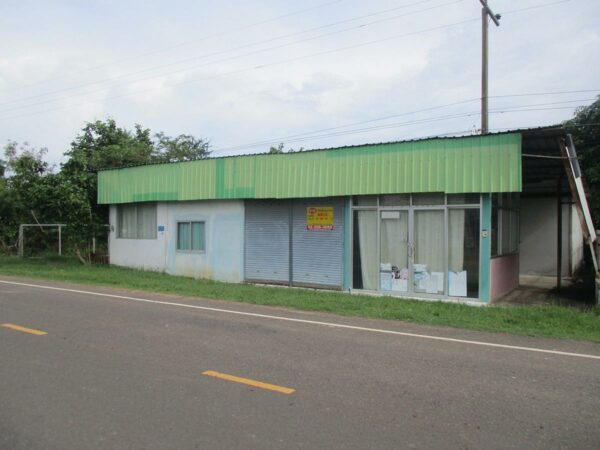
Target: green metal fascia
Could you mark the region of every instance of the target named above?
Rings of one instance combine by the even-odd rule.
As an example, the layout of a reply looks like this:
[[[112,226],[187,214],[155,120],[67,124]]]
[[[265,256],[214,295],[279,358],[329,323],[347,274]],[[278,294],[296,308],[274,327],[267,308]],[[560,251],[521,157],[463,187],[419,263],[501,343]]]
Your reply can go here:
[[[521,135],[516,133],[494,135],[414,141],[272,155],[249,155],[170,164],[152,165],[102,171],[98,175],[98,203],[105,204],[145,201],[231,199],[295,198],[396,193],[439,192],[454,193],[518,192],[522,189],[521,164]]]

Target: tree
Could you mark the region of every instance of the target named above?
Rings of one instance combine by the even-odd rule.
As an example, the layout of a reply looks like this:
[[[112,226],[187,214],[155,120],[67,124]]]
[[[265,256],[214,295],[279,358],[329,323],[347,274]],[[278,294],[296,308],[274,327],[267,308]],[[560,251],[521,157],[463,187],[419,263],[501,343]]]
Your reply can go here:
[[[151,162],[154,149],[149,130],[136,125],[133,131],[118,127],[113,118],[105,121],[88,122],[72,143],[70,150],[64,154],[69,158],[62,166],[60,179],[54,180],[53,189],[64,189],[64,193],[58,201],[69,199],[67,206],[71,205],[65,221],[69,226],[69,235],[73,237],[71,243],[78,252],[94,237],[101,237],[105,236],[108,219],[108,207],[97,204],[97,173],[99,169],[145,164]]]
[[[16,201],[13,195],[13,191],[7,186],[7,180],[0,176],[0,251],[8,252],[10,247],[14,244],[14,233],[11,233],[11,228],[15,229],[13,226],[15,215],[15,209]]]
[[[4,154],[7,160],[6,165],[8,177],[0,179],[0,245],[4,251],[8,251],[16,245],[19,224],[33,222],[38,217],[52,216],[47,219],[52,221],[56,216],[57,211],[53,211],[49,206],[53,196],[47,189],[47,182],[54,176],[48,163],[43,160],[47,151],[45,148],[37,149],[25,143],[20,145],[16,142],[10,141],[4,146]]]
[[[167,136],[164,133],[160,132],[155,134],[154,149],[152,156],[153,162],[176,162],[197,160],[206,158],[210,155],[209,146],[209,142],[191,135],[182,134],[174,138]]]
[[[92,172],[102,169],[144,164],[151,162],[154,149],[149,130],[135,124],[134,131],[118,127],[113,118],[105,121],[97,121],[86,124],[82,131],[71,144],[71,149],[64,154],[70,159],[63,166],[63,170],[67,172],[76,171],[83,169]]]
[[[205,158],[210,154],[208,141],[185,134],[172,138],[161,132],[152,135],[149,129],[136,125],[132,131],[119,127],[112,118],[105,121],[96,121],[87,124],[71,144],[71,149],[64,154],[70,159],[62,166],[61,174],[64,178],[61,182],[71,198],[74,206],[69,219],[73,221],[71,229],[88,241],[93,236],[104,236],[107,230],[108,216],[108,206],[97,204],[97,170],[155,163],[163,163],[195,160]]]
[[[185,134],[172,138],[162,133],[151,134],[150,130],[137,125],[131,130],[120,127],[110,118],[105,121],[98,121],[87,123],[72,143],[65,155],[68,159],[57,172],[44,160],[47,150],[34,148],[25,143],[21,145],[10,140],[4,148],[5,163],[0,159],[0,249],[7,251],[15,245],[19,224],[38,221],[49,223],[66,223],[67,227],[64,241],[68,248],[80,255],[85,252],[92,237],[102,238],[107,235],[108,207],[97,203],[97,170],[154,163],[187,161],[205,158],[210,154],[208,141]]]
[[[595,224],[600,224],[600,97],[590,105],[578,109],[573,118],[565,123],[567,131],[572,134],[588,190],[588,198]]]
[[[271,146],[268,153],[271,154],[279,154],[288,153],[303,152],[304,150],[303,146],[296,150],[293,148],[289,148],[286,152],[285,147],[283,142],[279,144],[277,145],[279,146]]]
[[[271,146],[268,153],[271,154],[280,154],[284,153],[284,143],[280,143],[277,147],[273,146]]]

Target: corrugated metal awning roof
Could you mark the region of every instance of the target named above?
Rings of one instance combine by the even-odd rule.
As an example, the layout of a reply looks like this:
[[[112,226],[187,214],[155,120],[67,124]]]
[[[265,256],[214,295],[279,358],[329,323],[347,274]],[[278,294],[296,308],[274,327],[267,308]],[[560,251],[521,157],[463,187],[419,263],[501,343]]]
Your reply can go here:
[[[105,204],[145,201],[325,197],[333,196],[423,192],[467,193],[490,192],[513,192],[521,190],[521,133],[500,133],[481,136],[430,139],[271,155],[252,155],[218,158],[180,163],[142,166],[101,171],[98,176],[98,203]]]

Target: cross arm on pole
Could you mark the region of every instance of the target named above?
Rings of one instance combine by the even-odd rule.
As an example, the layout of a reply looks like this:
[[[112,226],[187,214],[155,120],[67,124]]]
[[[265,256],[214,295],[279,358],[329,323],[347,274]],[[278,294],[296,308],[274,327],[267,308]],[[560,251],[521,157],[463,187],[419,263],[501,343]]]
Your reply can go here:
[[[479,0],[488,16],[492,19],[496,26],[500,25],[499,19],[500,21],[501,15],[499,14],[495,14],[491,9],[487,3],[487,0]]]

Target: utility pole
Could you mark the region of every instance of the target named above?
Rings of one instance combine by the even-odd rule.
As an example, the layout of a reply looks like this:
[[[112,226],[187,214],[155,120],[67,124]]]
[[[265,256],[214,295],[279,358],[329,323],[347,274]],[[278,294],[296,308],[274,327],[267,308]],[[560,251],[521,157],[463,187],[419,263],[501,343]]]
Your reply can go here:
[[[482,83],[481,106],[481,134],[485,134],[488,133],[488,55],[488,17],[492,19],[496,26],[500,25],[499,21],[502,16],[494,14],[488,5],[486,0],[479,0],[482,5]]]

